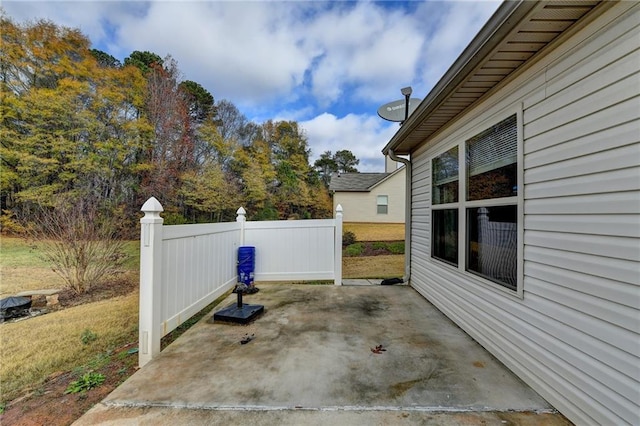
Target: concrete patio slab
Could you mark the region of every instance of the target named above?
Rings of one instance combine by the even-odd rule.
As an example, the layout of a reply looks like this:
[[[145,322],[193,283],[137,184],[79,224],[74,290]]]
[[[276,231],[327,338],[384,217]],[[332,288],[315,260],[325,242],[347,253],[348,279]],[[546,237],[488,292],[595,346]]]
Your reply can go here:
[[[325,424],[329,422],[344,424],[417,424],[504,424],[518,419],[517,424],[571,424],[546,402],[409,286],[261,285],[259,293],[245,297],[245,302],[265,305],[265,313],[246,327],[212,322],[212,314],[194,326],[79,420],[77,425],[114,424],[175,424],[196,423],[219,424]],[[235,303],[235,295],[231,295],[215,311]]]

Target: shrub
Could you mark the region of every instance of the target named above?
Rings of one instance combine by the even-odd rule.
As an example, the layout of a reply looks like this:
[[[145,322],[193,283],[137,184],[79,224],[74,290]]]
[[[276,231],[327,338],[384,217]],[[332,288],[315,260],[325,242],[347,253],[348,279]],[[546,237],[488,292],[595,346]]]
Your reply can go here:
[[[373,249],[378,250],[387,250],[388,248],[388,246],[386,242],[381,242],[381,241],[379,242],[373,242],[371,246],[372,246]]]
[[[354,233],[350,231],[345,231],[344,233],[343,231],[342,243],[344,246],[348,246],[353,244],[356,243],[356,237]]]
[[[101,211],[97,199],[80,199],[78,200],[59,200],[54,207],[39,206],[38,213],[28,228],[28,234],[42,253],[44,260],[51,264],[53,271],[63,279],[69,288],[79,294],[88,290],[91,285],[106,281],[123,272],[122,268],[127,259],[125,249],[126,242],[118,238],[118,219],[105,211]]]
[[[404,241],[401,241],[397,242],[387,243],[387,248],[391,253],[396,254],[404,254],[405,252],[405,245]]]
[[[364,244],[362,243],[355,243],[346,247],[345,251],[345,255],[348,256],[359,256],[363,253],[364,249]]]

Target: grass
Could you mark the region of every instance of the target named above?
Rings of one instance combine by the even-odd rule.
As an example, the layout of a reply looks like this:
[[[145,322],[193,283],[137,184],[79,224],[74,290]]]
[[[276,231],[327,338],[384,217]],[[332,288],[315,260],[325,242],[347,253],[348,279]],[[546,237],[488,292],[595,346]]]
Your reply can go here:
[[[404,255],[380,255],[382,256],[358,257],[353,257],[343,258],[343,278],[354,279],[381,278],[385,278],[402,277],[404,273]]]
[[[345,222],[343,225],[343,230],[353,232],[356,236],[357,241],[396,241],[405,239],[405,228],[404,224],[392,224],[370,223],[361,223]]]
[[[40,259],[37,252],[28,245],[23,239],[19,238],[1,237],[0,242],[0,298],[10,296],[22,291],[39,289],[64,288],[64,281],[56,274],[51,269],[44,260]]]
[[[0,325],[0,357],[3,361],[0,365],[0,383],[2,383],[2,400],[7,401],[13,399],[26,389],[36,387],[55,371],[71,371],[78,366],[88,364],[95,359],[97,353],[103,353],[129,342],[137,340],[138,318],[138,293],[79,306],[18,322]],[[98,337],[84,345],[82,338],[88,329]]]
[[[138,317],[138,292],[129,295],[69,308],[15,323],[0,324],[0,383],[2,387],[0,407],[30,389],[35,390],[51,375],[57,372],[74,371],[84,373],[81,366],[97,368],[99,364],[109,362],[110,351],[124,344],[137,341]],[[62,288],[64,283],[23,239],[2,237],[0,253],[0,297],[26,290],[57,288]],[[404,256],[400,254],[369,257],[343,257],[343,278],[387,278],[403,276],[404,270]],[[355,233],[358,241],[396,241],[404,239],[404,225],[356,224],[345,224],[345,229]],[[136,279],[136,273],[139,263],[139,242],[134,241],[126,246],[130,257],[126,265],[130,279]],[[163,339],[164,345],[178,336],[175,332]],[[202,316],[192,318],[179,332],[196,322]],[[215,302],[203,311],[211,310]]]
[[[61,289],[65,287],[65,282],[51,268],[46,261],[42,259],[38,249],[33,247],[21,238],[3,236],[0,240],[0,298],[8,297],[22,291],[49,289]],[[139,241],[130,241],[125,247],[128,257],[124,267],[128,270],[133,271],[137,270],[139,263]]]

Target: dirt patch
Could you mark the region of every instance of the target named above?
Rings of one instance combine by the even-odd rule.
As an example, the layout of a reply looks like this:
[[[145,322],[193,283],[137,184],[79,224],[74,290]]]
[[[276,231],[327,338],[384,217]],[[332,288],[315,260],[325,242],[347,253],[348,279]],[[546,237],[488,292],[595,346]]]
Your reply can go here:
[[[70,289],[65,289],[60,292],[58,298],[59,305],[58,309],[62,309],[80,305],[126,295],[131,293],[137,289],[139,284],[136,280],[122,276],[97,285],[92,286],[89,290],[79,295]]]

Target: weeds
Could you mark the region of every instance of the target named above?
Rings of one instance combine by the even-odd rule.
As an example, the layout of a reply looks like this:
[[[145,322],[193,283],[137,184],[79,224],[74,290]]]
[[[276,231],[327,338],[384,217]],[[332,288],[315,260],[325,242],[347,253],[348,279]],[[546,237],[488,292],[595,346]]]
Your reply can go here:
[[[73,393],[83,393],[93,388],[100,386],[105,381],[105,377],[103,374],[92,372],[87,372],[78,379],[70,383],[64,393],[66,394]]]
[[[98,339],[98,335],[89,329],[85,329],[82,334],[80,338],[81,342],[85,345],[87,345],[92,342]]]
[[[108,351],[106,352],[102,352],[97,354],[94,358],[89,361],[87,365],[90,370],[97,369],[101,368],[109,364],[111,360],[112,351]]]

